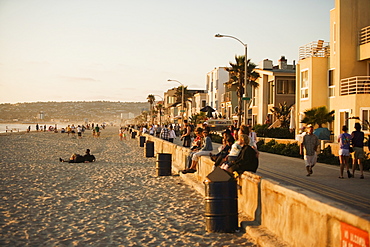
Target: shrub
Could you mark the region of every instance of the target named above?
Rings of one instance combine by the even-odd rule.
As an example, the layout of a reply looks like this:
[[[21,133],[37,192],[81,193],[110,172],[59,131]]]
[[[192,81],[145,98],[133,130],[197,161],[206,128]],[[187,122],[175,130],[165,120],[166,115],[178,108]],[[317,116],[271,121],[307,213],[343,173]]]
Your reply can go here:
[[[257,136],[264,137],[274,138],[287,139],[294,139],[295,137],[294,131],[292,134],[288,128],[276,128],[268,129],[268,125],[255,125],[254,127],[255,133],[256,131]]]
[[[300,152],[300,148],[296,141],[295,143],[288,143],[285,148],[286,149],[282,150],[282,154],[286,156],[295,157],[301,157]]]
[[[340,164],[339,159],[339,157],[332,154],[331,146],[330,145],[322,150],[321,151],[319,155],[318,153],[318,157],[317,162],[329,164],[335,165],[339,165]]]

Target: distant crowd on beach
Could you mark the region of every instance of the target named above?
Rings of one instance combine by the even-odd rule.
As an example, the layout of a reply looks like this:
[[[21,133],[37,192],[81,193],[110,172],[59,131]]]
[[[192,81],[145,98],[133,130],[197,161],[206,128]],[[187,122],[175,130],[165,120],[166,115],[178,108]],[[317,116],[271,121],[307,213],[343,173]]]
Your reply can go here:
[[[83,134],[86,130],[92,130],[92,133],[93,137],[100,137],[100,134],[101,130],[106,128],[106,124],[100,124],[102,125],[91,123],[93,124],[79,125],[71,124],[66,126],[59,129],[57,128],[57,124],[54,125],[56,126],[51,126],[51,124],[48,128],[47,125],[36,124],[35,127],[35,131],[38,132],[46,132],[48,131],[56,133],[60,132],[61,133],[65,133],[69,136],[75,137],[77,133],[78,138],[82,138]],[[31,125],[26,129],[27,133],[31,131]]]

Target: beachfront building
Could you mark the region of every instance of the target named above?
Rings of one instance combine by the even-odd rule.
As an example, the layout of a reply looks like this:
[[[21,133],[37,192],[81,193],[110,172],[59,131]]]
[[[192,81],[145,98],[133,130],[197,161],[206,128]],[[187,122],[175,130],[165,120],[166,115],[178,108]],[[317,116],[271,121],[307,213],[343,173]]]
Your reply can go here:
[[[271,110],[273,107],[277,107],[285,102],[289,105],[293,105],[295,102],[295,87],[296,83],[295,76],[295,63],[289,65],[285,56],[282,56],[278,61],[278,65],[274,66],[272,60],[266,59],[260,62],[258,67],[253,70],[258,73],[259,77],[256,81],[259,86],[254,88],[251,101],[252,115],[252,125],[259,124],[264,124],[267,117],[272,124],[276,120],[272,114]]]
[[[190,116],[201,112],[199,111],[207,105],[207,98],[208,94],[203,90],[199,90],[198,92],[193,95],[191,102],[190,112],[189,114]]]
[[[235,107],[237,107],[238,103],[238,99],[236,91],[237,91],[237,87],[236,84],[226,83],[224,83],[224,91],[226,91],[222,94],[221,101],[221,107],[220,112],[222,116],[226,119],[231,120],[237,120],[236,110]]]
[[[176,96],[177,88],[173,88],[168,90],[164,94],[163,110],[163,114],[162,123],[181,123],[181,108],[181,102],[179,102]],[[189,97],[184,97],[184,112],[183,116],[185,120],[189,118],[192,115],[199,112],[201,108],[200,107],[205,104],[207,96],[205,90],[193,89],[187,89],[185,94]]]
[[[224,87],[224,83],[228,81],[229,79],[229,74],[225,69],[225,67],[216,67],[211,71],[207,73],[206,82],[206,90],[208,95],[207,104],[218,112],[221,112],[221,107],[222,96],[225,92]]]
[[[163,106],[165,109],[165,113],[163,117],[163,120],[166,124],[166,122],[171,123],[179,123],[178,119],[182,118],[181,117],[180,114],[181,106],[181,102],[177,102],[176,94],[177,88],[173,88],[164,92],[164,102]]]
[[[296,124],[301,126],[300,121],[303,117],[303,112],[314,107],[327,106],[330,111],[335,109],[335,121],[328,127],[332,132],[334,141],[340,133],[342,125],[347,125],[351,131],[356,121],[361,121],[364,130],[369,133],[369,127],[364,122],[370,120],[370,0],[335,0],[335,8],[330,11],[330,43],[323,40],[319,40],[300,47],[296,75],[297,84],[296,95]]]

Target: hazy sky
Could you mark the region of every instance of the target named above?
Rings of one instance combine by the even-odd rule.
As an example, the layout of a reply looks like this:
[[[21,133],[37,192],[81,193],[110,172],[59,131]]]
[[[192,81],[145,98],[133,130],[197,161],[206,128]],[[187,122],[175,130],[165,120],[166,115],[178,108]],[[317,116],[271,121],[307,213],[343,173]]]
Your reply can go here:
[[[37,101],[91,101],[96,100],[119,101],[146,101],[147,95],[156,94],[162,95],[167,89],[180,86],[175,82],[166,82],[169,78],[179,80],[191,89],[205,89],[206,73],[216,67],[227,66],[229,62],[234,60],[234,55],[244,55],[244,47],[235,40],[228,38],[214,38],[215,33],[233,35],[248,44],[248,56],[255,64],[266,58],[273,60],[275,65],[281,55],[285,55],[289,64],[298,59],[298,47],[319,39],[329,40],[329,12],[334,6],[334,0],[201,0],[0,0],[0,103],[32,102]]]

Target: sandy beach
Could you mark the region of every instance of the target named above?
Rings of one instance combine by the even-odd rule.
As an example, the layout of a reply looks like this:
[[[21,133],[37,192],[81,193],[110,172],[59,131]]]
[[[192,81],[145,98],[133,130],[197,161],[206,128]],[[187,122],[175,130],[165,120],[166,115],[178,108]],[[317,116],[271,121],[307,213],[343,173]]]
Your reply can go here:
[[[0,246],[6,246],[256,246],[242,233],[207,233],[205,229],[203,197],[186,185],[178,175],[157,177],[155,170],[155,158],[145,158],[136,138],[119,141],[118,128],[109,127],[101,132],[100,138],[93,138],[90,131],[85,132],[81,140],[66,134],[43,132],[19,133],[8,133],[0,135],[1,152],[0,157],[0,197]],[[60,162],[58,157],[67,158],[73,153],[83,154],[88,147],[96,157],[98,162],[77,164]]]

